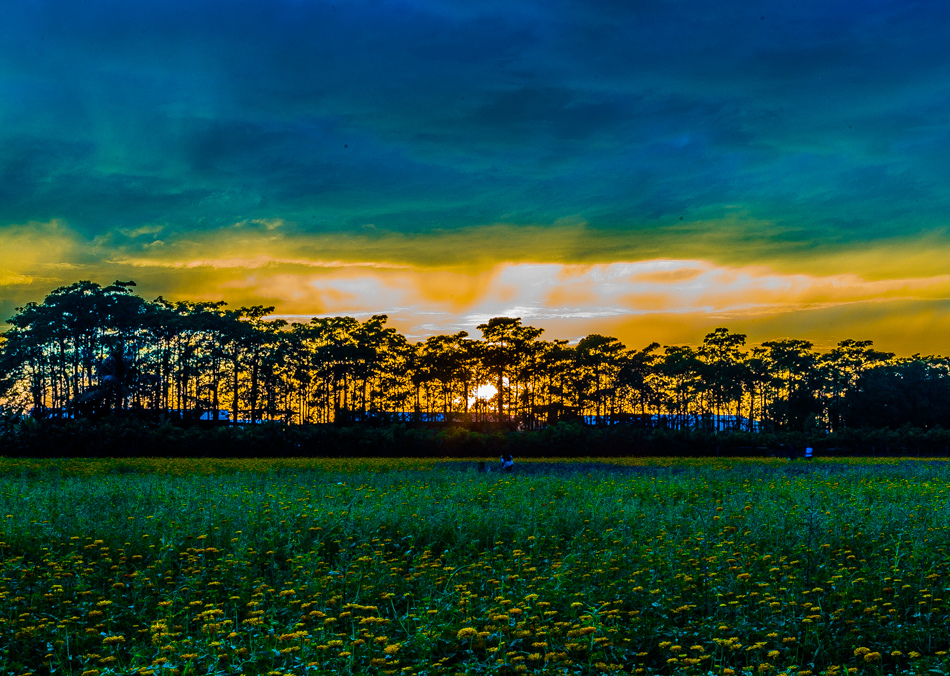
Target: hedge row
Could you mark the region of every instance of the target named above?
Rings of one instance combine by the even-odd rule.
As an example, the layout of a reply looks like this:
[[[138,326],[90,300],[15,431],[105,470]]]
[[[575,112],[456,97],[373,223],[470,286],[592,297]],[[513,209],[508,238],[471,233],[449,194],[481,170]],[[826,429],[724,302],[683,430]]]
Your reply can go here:
[[[808,437],[801,432],[771,433],[676,431],[618,426],[598,427],[561,423],[536,431],[490,428],[387,426],[278,425],[268,424],[241,427],[221,426],[186,426],[116,418],[100,420],[5,420],[0,423],[0,455],[11,457],[264,457],[285,456],[332,457],[495,457],[507,452],[516,457],[719,456],[783,456],[803,454],[805,446],[812,446],[818,456],[950,456],[950,430],[910,428],[895,430],[847,430]]]

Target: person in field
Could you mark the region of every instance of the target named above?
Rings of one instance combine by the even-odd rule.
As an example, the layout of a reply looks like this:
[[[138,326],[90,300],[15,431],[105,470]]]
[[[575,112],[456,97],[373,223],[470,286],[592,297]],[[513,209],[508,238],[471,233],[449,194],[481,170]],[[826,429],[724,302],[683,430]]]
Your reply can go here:
[[[501,456],[501,467],[503,471],[512,471],[514,467],[514,461],[512,456],[510,453],[506,453]]]

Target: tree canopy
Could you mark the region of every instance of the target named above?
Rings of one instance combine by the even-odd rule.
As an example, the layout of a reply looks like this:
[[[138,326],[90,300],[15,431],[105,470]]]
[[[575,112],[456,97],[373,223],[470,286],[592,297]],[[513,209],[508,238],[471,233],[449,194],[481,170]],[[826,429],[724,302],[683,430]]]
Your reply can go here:
[[[53,290],[43,301],[18,308],[0,342],[0,402],[5,410],[38,416],[76,417],[118,413],[217,418],[226,409],[232,422],[347,423],[381,421],[505,422],[532,429],[570,418],[592,424],[624,424],[681,429],[761,431],[838,431],[850,427],[950,426],[950,360],[940,356],[899,357],[875,349],[869,340],[845,340],[826,353],[818,353],[809,340],[782,338],[747,347],[745,335],[716,327],[698,346],[649,344],[629,348],[614,337],[592,334],[576,342],[542,339],[544,329],[523,324],[520,317],[496,317],[477,327],[482,335],[477,340],[464,331],[412,343],[379,314],[363,321],[350,317],[317,317],[304,324],[269,318],[274,308],[262,306],[231,308],[224,302],[147,301],[136,295],[129,281],[103,287],[87,280]]]

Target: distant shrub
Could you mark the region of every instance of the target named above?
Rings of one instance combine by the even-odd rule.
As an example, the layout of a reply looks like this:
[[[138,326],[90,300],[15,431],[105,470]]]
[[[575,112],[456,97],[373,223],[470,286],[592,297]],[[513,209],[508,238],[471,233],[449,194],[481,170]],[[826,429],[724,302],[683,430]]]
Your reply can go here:
[[[537,430],[523,431],[500,427],[471,428],[459,426],[425,427],[402,424],[382,425],[286,425],[274,423],[243,426],[177,425],[122,418],[108,418],[100,420],[5,420],[0,429],[0,452],[7,457],[444,457],[496,457],[506,453],[522,458],[555,457],[750,457],[757,456],[802,457],[806,446],[812,446],[816,456],[950,456],[950,431],[943,428],[845,429],[832,434],[721,432],[686,430],[648,429],[621,425],[588,426],[566,421]]]

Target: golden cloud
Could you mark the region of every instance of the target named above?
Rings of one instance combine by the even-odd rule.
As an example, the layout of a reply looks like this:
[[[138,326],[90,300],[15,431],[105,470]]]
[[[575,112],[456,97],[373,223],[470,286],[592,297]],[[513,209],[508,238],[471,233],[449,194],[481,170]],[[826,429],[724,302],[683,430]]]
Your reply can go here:
[[[37,299],[31,295],[38,288],[42,288],[41,297],[52,288],[61,284],[64,275],[75,271],[75,261],[82,256],[78,237],[60,219],[43,222],[32,221],[27,223],[7,225],[0,228],[0,287],[4,287],[4,296],[18,303]]]
[[[947,322],[941,311],[950,295],[950,276],[944,272],[948,245],[936,241],[895,243],[890,247],[824,253],[822,257],[740,261],[753,247],[740,247],[743,255],[712,245],[740,226],[734,217],[720,231],[678,249],[704,249],[692,257],[658,257],[643,237],[591,231],[583,222],[571,221],[549,226],[492,226],[421,234],[378,232],[374,227],[346,234],[305,234],[280,220],[247,221],[213,232],[175,236],[165,227],[147,227],[86,241],[60,220],[0,227],[0,282],[9,301],[38,300],[56,286],[88,278],[105,284],[117,278],[135,278],[142,296],[227,301],[233,305],[260,304],[276,306],[276,313],[305,317],[330,314],[390,314],[396,326],[413,336],[468,329],[492,316],[513,315],[547,330],[546,336],[576,338],[591,332],[613,334],[633,345],[650,340],[697,343],[707,329],[723,325],[768,339],[789,334],[818,342],[835,337],[872,337],[915,352],[939,347]]]

